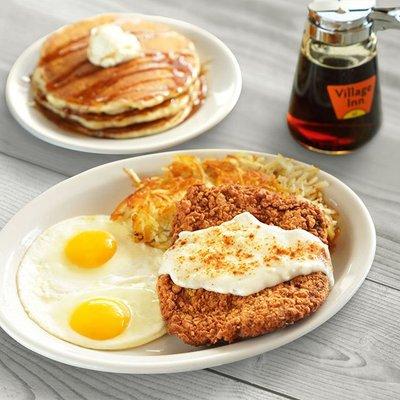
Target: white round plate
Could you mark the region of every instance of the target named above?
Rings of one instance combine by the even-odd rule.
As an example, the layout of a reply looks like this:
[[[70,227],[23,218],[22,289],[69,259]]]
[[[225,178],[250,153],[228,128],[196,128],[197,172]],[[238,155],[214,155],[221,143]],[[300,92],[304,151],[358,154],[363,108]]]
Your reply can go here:
[[[361,200],[349,187],[331,175],[321,172],[321,177],[331,185],[326,189],[326,196],[337,208],[340,214],[340,234],[332,256],[334,266],[335,284],[327,300],[319,310],[307,319],[274,333],[232,344],[205,348],[196,348],[184,344],[174,337],[168,335],[144,346],[128,350],[107,352],[82,348],[54,337],[35,324],[26,314],[19,300],[16,287],[16,272],[22,257],[33,240],[46,228],[64,219],[83,214],[110,213],[119,201],[133,191],[130,182],[123,171],[124,167],[132,168],[140,175],[159,174],[162,167],[167,165],[175,154],[192,154],[202,157],[220,157],[238,150],[199,150],[161,153],[123,160],[103,165],[80,174],[56,185],[29,203],[12,218],[0,234],[0,326],[12,337],[27,348],[52,359],[75,366],[104,371],[126,373],[164,373],[194,370],[232,362],[263,353],[289,343],[316,328],[330,318],[344,306],[360,286],[368,273],[374,257],[376,242],[375,230],[370,214]],[[265,154],[269,159],[275,156]]]
[[[38,40],[25,50],[16,61],[9,74],[6,86],[6,100],[11,113],[14,117],[24,128],[35,136],[49,143],[74,150],[92,153],[109,154],[133,154],[150,152],[170,147],[191,139],[205,132],[217,124],[230,113],[238,100],[241,91],[242,83],[240,68],[235,56],[224,43],[207,31],[186,22],[164,17],[135,14],[126,15],[139,15],[148,20],[167,24],[193,41],[196,47],[202,62],[206,62],[208,67],[207,78],[208,94],[204,103],[198,111],[181,124],[165,132],[140,138],[118,140],[102,138],[95,138],[66,131],[47,119],[33,106],[30,96],[29,77],[37,64],[40,50],[45,38]]]

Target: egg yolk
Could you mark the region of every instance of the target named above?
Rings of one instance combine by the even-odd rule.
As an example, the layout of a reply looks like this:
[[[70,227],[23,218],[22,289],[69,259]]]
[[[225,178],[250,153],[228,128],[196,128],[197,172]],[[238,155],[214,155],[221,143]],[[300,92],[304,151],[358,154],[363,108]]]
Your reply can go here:
[[[95,268],[102,265],[112,258],[115,253],[117,248],[117,244],[114,238],[110,233],[103,231],[84,231],[72,237],[68,242],[65,248],[65,253],[70,262],[80,267],[87,268]]]
[[[91,339],[98,340],[105,340],[113,338],[121,334],[127,327],[131,318],[130,310],[126,304],[118,300],[102,298],[95,298],[82,303],[73,311],[70,321],[70,325],[73,330],[82,335]]]

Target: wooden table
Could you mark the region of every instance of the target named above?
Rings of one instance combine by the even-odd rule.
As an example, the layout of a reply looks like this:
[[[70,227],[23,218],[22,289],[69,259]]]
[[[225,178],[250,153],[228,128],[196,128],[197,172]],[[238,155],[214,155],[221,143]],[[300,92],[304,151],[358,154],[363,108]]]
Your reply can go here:
[[[318,329],[293,343],[260,356],[216,368],[196,372],[158,376],[120,375],[82,370],[51,361],[26,350],[0,330],[0,399],[153,399],[339,399],[400,399],[400,128],[400,89],[399,48],[400,32],[390,31],[380,35],[380,66],[384,112],[384,123],[379,135],[369,144],[350,156],[332,157],[312,153],[303,149],[292,140],[287,131],[285,117],[305,14],[305,0],[235,0],[170,0],[56,1],[15,0],[2,3],[0,15],[0,60],[1,88],[3,92],[8,71],[20,53],[35,40],[68,22],[102,12],[113,11],[158,14],[185,20],[207,29],[222,39],[236,55],[242,68],[244,85],[240,100],[232,114],[208,133],[177,148],[229,147],[280,153],[317,165],[341,179],[356,191],[369,208],[375,222],[378,236],[377,254],[371,271],[361,288],[348,304],[334,317]],[[91,167],[114,160],[119,157],[79,153],[51,146],[34,138],[18,125],[9,114],[3,99],[0,105],[0,227],[23,205],[54,184]]]

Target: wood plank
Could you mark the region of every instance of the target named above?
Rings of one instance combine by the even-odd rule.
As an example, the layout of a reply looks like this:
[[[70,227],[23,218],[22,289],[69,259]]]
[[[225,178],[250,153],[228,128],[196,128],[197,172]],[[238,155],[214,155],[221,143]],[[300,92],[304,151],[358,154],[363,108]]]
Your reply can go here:
[[[0,90],[4,90],[7,73],[17,56],[34,40],[67,22],[101,12],[114,11],[135,11],[169,16],[186,20],[210,30],[228,44],[237,56],[243,72],[244,86],[240,101],[232,114],[208,133],[177,148],[231,147],[282,153],[317,165],[341,179],[359,194],[371,212],[377,228],[378,238],[377,255],[367,281],[346,307],[322,327],[295,342],[267,354],[212,370],[184,374],[147,376],[115,375],[77,369],[47,360],[21,347],[1,331],[0,336],[0,399],[84,399],[173,398],[179,399],[190,398],[337,399],[392,399],[400,397],[399,343],[398,324],[400,313],[400,234],[398,228],[400,195],[398,109],[400,97],[398,67],[394,61],[398,56],[398,32],[384,32],[379,37],[380,65],[384,112],[384,124],[378,136],[368,145],[351,155],[338,158],[311,153],[298,146],[288,135],[284,120],[305,14],[306,0],[294,2],[290,0],[254,0],[242,2],[201,0],[138,1],[133,4],[127,0],[92,2],[72,0],[54,5],[53,1],[13,0],[3,6],[0,15],[0,42],[4,44],[0,61]],[[44,190],[65,178],[89,168],[122,157],[84,154],[51,146],[34,138],[17,125],[8,112],[4,100],[0,105],[0,152],[29,162],[22,162],[0,154],[0,228],[23,205]]]
[[[131,375],[120,375],[88,371],[67,366],[46,359],[22,347],[0,329],[0,399],[23,399],[93,399],[110,399],[155,398],[170,399],[192,398],[206,399],[212,396],[217,399],[243,399],[247,398],[279,400],[285,398],[265,388],[246,384],[235,378],[224,377],[211,371],[204,371],[196,373],[149,376]],[[0,208],[0,229],[13,214],[27,202],[48,188],[64,179],[65,177],[37,166],[0,154],[0,169],[2,173],[0,181],[0,196],[2,200]]]
[[[396,42],[390,34],[381,36],[380,50],[385,54],[381,61],[381,67],[386,117],[384,129],[374,143],[352,156],[342,158],[340,163],[334,158],[313,154],[304,150],[291,139],[286,129],[284,116],[286,111],[290,88],[293,77],[302,27],[305,17],[305,1],[294,2],[284,1],[279,2],[267,1],[239,2],[201,0],[201,2],[187,2],[187,7],[181,7],[178,1],[164,2],[157,1],[137,3],[134,11],[160,14],[188,20],[214,32],[230,46],[237,56],[242,68],[244,83],[243,93],[238,105],[230,117],[207,134],[179,148],[222,147],[233,147],[284,153],[309,162],[314,162],[329,170],[340,168],[356,180],[364,174],[359,174],[360,164],[369,171],[375,172],[371,180],[388,166],[399,139],[396,134],[398,89],[396,64],[390,61],[397,50]],[[21,51],[36,38],[49,32],[67,21],[96,13],[114,10],[121,11],[133,11],[129,2],[108,3],[86,2],[72,0],[62,13],[54,9],[49,0],[38,3],[30,0],[17,4],[19,13],[13,13],[11,5],[0,17],[0,24],[5,27],[13,14],[15,33],[7,38],[5,29],[3,34],[9,44],[1,65],[1,85],[4,85],[7,72]],[[76,152],[57,148],[34,139],[15,123],[2,103],[0,110],[0,145],[3,152],[34,162],[67,175],[71,175],[93,166],[118,158],[114,156],[80,154]],[[398,184],[397,176],[389,172],[388,185]],[[25,30],[23,20],[29,18],[34,32]],[[380,154],[381,165],[370,156]],[[225,18],[228,9],[232,18]]]
[[[227,377],[207,370],[187,373],[155,375],[138,375],[114,374],[85,370],[68,366],[46,359],[23,348],[0,330],[0,378],[1,382],[0,395],[1,399],[66,399],[70,400],[83,399],[89,400],[94,399],[98,400],[158,399],[172,400],[193,398],[198,399],[260,399],[281,400],[287,398],[264,388],[240,382],[234,378]]]
[[[356,399],[389,400],[400,398],[400,363],[399,359],[400,337],[399,332],[400,306],[399,291],[366,281],[350,302],[334,317],[319,328],[302,338],[277,350],[241,362],[219,367],[216,370],[301,399],[315,400],[322,399],[335,399],[352,400]]]
[[[0,154],[0,169],[1,173],[0,182],[0,228],[2,228],[15,213],[27,203],[45,190],[66,178],[65,176],[48,170],[26,162],[21,161],[11,157]]]
[[[351,155],[339,158],[312,153],[298,146],[288,135],[284,120],[290,88],[296,61],[302,25],[305,17],[304,2],[288,2],[257,1],[229,3],[225,0],[216,3],[209,0],[203,0],[193,13],[194,3],[188,3],[187,7],[180,7],[177,1],[165,2],[155,1],[136,4],[136,11],[162,14],[184,19],[204,27],[217,34],[230,46],[237,56],[242,67],[244,86],[241,98],[233,113],[224,121],[208,133],[183,145],[178,148],[230,147],[281,153],[317,165],[341,179],[356,191],[366,203],[376,223],[378,236],[377,261],[370,277],[374,280],[400,289],[400,275],[399,260],[396,255],[400,253],[400,235],[395,222],[400,216],[400,176],[397,172],[396,163],[400,141],[397,128],[399,89],[397,65],[392,62],[397,51],[396,32],[388,33],[380,37],[381,65],[385,122],[379,136],[370,144]],[[73,0],[62,14],[49,6],[49,0],[38,3],[29,0],[13,7],[19,6],[15,24],[16,32],[7,39],[9,45],[0,70],[0,74],[4,77],[15,58],[32,40],[68,21],[103,11],[132,11],[132,7],[124,1],[116,3],[95,3]],[[35,139],[16,124],[2,103],[0,107],[0,151],[68,175],[72,175],[93,166],[116,159],[120,156],[84,154],[55,147]],[[0,25],[5,26],[14,12],[11,6],[8,13],[0,15]],[[22,21],[25,17],[32,20],[33,32],[27,32]],[[226,18],[226,9],[230,10],[231,18]],[[0,85],[4,85],[5,79],[1,79]]]
[[[317,398],[331,387],[339,386],[327,399],[335,399],[338,392],[343,399],[350,399],[356,388],[361,387],[364,392],[372,396],[362,398],[395,398],[395,394],[400,394],[400,375],[398,357],[398,347],[400,339],[398,332],[398,322],[400,315],[400,298],[397,291],[371,282],[366,282],[350,303],[336,316],[317,330],[303,338],[282,348],[258,357],[222,367],[217,368],[218,372],[241,379],[241,384],[247,383],[295,398]],[[10,387],[22,391],[28,386],[44,392],[51,390],[40,379],[46,382],[54,382],[54,387],[64,396],[70,390],[64,386],[69,385],[76,390],[74,367],[61,367],[56,363],[48,362],[17,345],[3,333],[0,340],[1,359],[3,363],[0,369],[0,377],[4,376]],[[3,197],[0,215],[10,215],[31,198],[49,186],[63,179],[61,175],[49,172],[41,168],[4,156],[0,156],[0,170],[5,171],[2,181],[7,177],[6,183],[0,186],[1,193],[6,193],[13,182],[12,195]],[[79,369],[76,375],[86,377],[78,395],[84,396],[97,379],[104,380],[102,375],[100,379],[95,372],[83,372]],[[67,368],[65,384],[47,374],[46,369],[53,373],[56,366],[62,370]],[[36,377],[22,368],[30,360],[41,367]],[[134,377],[128,384],[133,387],[144,380]],[[23,376],[26,383],[15,383],[16,376]],[[210,383],[209,375],[204,375],[204,380]],[[313,376],[318,368],[318,380]],[[180,375],[174,375],[174,379],[180,379]],[[171,387],[177,386],[174,380]]]

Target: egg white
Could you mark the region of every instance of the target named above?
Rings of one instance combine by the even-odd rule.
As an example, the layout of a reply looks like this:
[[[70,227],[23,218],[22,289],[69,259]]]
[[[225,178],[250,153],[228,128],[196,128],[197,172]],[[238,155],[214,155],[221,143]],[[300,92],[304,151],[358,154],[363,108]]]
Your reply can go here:
[[[49,228],[36,238],[22,260],[17,275],[17,284],[20,300],[30,318],[48,332],[62,339],[81,346],[97,349],[121,349],[137,346],[151,341],[165,333],[164,323],[160,313],[155,287],[162,251],[143,244],[133,242],[127,225],[112,221],[107,214],[75,217],[61,222]],[[124,301],[130,308],[133,318],[126,330],[115,338],[104,340],[93,340],[76,333],[69,325],[71,313],[81,302],[98,297],[105,297]],[[97,268],[81,268],[74,265],[66,258],[64,249],[70,238],[84,230],[100,230],[112,233],[117,243],[117,251],[109,261]]]
[[[133,284],[128,286],[101,288],[86,291],[82,293],[78,293],[67,296],[43,309],[46,312],[41,313],[40,325],[47,331],[55,336],[72,343],[88,348],[108,350],[113,350],[131,348],[147,343],[165,334],[165,326],[159,310],[159,306],[157,296],[154,289],[149,288],[147,284]],[[95,340],[81,335],[72,329],[69,324],[71,315],[75,308],[85,301],[99,297],[102,298],[108,298],[121,301],[130,308],[131,315],[131,319],[126,329],[119,335],[113,338],[105,340]]]

